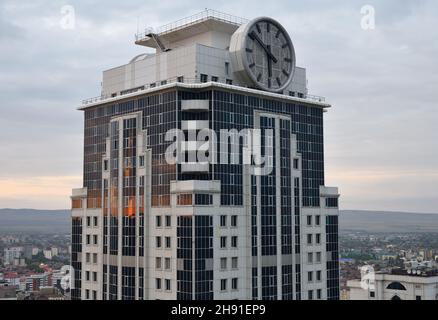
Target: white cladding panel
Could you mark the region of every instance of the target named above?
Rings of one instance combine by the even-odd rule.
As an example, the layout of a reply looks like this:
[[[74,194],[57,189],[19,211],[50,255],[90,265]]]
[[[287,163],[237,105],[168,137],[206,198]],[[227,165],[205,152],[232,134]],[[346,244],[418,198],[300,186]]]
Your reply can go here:
[[[199,82],[201,73],[208,76],[208,81],[212,81],[212,77],[217,77],[219,82],[225,83],[227,79],[232,80],[234,85],[240,85],[234,76],[229,52],[227,48],[220,48],[194,43],[190,45],[179,47],[170,51],[146,56],[143,60],[135,61],[125,65],[105,71],[103,73],[102,94],[107,95],[118,94],[126,90],[142,87],[149,88],[151,84],[158,85],[163,81],[175,82],[178,77],[184,77],[184,82],[188,83]],[[306,69],[297,67],[292,84],[285,90],[285,94],[291,91],[307,94],[307,90]],[[218,43],[221,42],[220,38],[216,38]]]

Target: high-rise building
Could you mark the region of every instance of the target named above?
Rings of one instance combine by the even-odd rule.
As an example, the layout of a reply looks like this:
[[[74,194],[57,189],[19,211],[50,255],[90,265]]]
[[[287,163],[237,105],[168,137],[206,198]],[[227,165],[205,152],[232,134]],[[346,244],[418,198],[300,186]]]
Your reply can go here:
[[[84,155],[84,186],[72,192],[72,264],[75,276],[71,299],[197,299],[339,299],[338,228],[338,189],[324,186],[323,114],[330,106],[324,99],[307,93],[306,69],[296,66],[294,46],[286,30],[274,19],[260,18],[249,21],[214,11],[208,11],[136,36],[136,44],[156,51],[135,57],[125,65],[104,71],[101,96],[85,100],[81,107],[85,120]]]
[[[23,255],[24,251],[24,248],[22,247],[10,247],[4,249],[4,264],[6,265],[10,265],[14,264],[14,260],[17,258],[19,258]]]

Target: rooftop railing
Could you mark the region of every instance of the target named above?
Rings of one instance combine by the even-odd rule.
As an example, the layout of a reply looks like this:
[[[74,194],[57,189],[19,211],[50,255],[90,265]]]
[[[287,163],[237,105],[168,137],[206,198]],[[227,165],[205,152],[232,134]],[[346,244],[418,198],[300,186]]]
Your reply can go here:
[[[177,77],[172,78],[156,82],[146,85],[129,90],[124,91],[124,93],[112,94],[105,94],[95,97],[86,99],[82,101],[82,107],[86,107],[87,105],[102,102],[109,99],[114,98],[119,98],[129,94],[143,91],[161,87],[162,86],[174,83],[197,84],[201,84],[209,82],[216,82],[224,84],[239,86],[240,87],[247,88],[249,86],[240,84],[233,80],[230,83],[230,79],[226,78],[217,77],[213,80],[205,81],[205,79],[195,78]],[[306,94],[301,96],[290,96],[291,97],[322,103],[325,103],[325,98],[320,96]],[[285,92],[284,96],[289,96]]]
[[[154,33],[160,35],[168,33],[181,28],[184,26],[189,25],[210,19],[213,19],[239,26],[249,21],[249,20],[239,17],[228,14],[211,9],[207,9],[199,13],[193,15],[162,26],[156,29],[152,28],[147,28],[144,32],[136,34],[136,41],[144,40],[149,38],[147,34]]]

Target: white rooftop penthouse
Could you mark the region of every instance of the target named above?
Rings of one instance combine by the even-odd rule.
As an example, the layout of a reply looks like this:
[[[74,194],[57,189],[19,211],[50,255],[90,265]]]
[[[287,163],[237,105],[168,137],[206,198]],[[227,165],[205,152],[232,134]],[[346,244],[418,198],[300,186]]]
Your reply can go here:
[[[241,83],[235,76],[230,55],[230,42],[233,35],[242,24],[247,24],[247,20],[211,10],[208,10],[163,26],[155,30],[149,29],[142,33],[136,35],[135,44],[154,49],[156,53],[147,53],[134,57],[129,63],[103,72],[102,92],[98,100],[103,100],[176,82],[191,84],[196,83],[216,82],[231,85],[251,88],[249,84]],[[322,102],[324,98],[309,96],[307,90],[306,70],[297,66],[291,84],[284,90],[283,94],[300,98],[308,98]]]

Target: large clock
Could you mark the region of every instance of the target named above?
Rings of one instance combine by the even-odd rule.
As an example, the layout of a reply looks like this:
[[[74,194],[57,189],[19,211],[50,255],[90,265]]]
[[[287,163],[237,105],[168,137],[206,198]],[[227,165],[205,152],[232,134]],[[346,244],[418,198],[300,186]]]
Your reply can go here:
[[[230,56],[235,76],[240,83],[253,87],[272,92],[281,92],[291,83],[295,70],[296,59],[293,44],[286,30],[276,20],[266,17],[259,17],[239,27],[233,35],[230,44]]]

